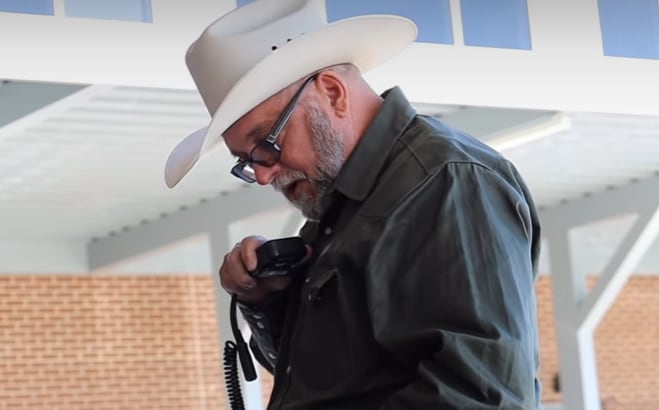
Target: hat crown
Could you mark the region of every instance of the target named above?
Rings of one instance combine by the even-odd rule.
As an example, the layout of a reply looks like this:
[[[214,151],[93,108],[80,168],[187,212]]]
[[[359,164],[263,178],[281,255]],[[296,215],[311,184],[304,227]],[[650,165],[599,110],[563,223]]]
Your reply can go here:
[[[223,100],[237,82],[253,67],[269,55],[305,33],[315,30],[327,24],[323,0],[258,0],[245,6],[236,9],[213,22],[189,48],[186,54],[186,63],[199,92],[210,114],[213,115]]]
[[[231,12],[212,23],[189,48],[186,55],[186,63],[199,92],[212,118],[208,126],[189,135],[174,148],[167,161],[165,177],[168,186],[173,187],[189,172],[203,154],[217,146],[226,130],[249,111],[279,91],[310,74],[324,68],[346,63],[352,64],[363,73],[390,59],[414,41],[417,31],[413,22],[405,17],[386,15],[368,15],[349,18],[327,23],[325,0],[257,0]]]

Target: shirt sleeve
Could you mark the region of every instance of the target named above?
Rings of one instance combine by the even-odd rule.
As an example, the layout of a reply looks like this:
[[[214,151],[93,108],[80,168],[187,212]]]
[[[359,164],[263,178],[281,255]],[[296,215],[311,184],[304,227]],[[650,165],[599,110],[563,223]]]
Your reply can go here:
[[[479,165],[466,163],[452,163],[431,175],[403,201],[390,217],[369,261],[367,276],[368,299],[374,334],[378,342],[397,360],[417,374],[413,381],[389,397],[381,408],[387,410],[420,408],[455,409],[539,409],[539,385],[536,379],[537,365],[537,330],[534,286],[536,249],[539,229],[533,208],[520,184]]]

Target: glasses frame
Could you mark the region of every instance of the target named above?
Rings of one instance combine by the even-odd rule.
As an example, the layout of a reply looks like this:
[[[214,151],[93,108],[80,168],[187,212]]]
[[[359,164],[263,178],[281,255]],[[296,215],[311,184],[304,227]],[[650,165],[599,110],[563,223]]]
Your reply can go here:
[[[278,144],[277,141],[281,133],[288,123],[294,111],[299,100],[307,86],[315,80],[318,74],[314,74],[306,79],[291,99],[273,125],[269,132],[267,137],[259,141],[252,149],[246,159],[239,159],[235,165],[231,168],[231,174],[248,183],[252,183],[256,182],[256,178],[245,173],[245,168],[249,167],[253,169],[253,164],[257,164],[264,167],[271,167],[279,162],[281,155],[281,148]],[[263,155],[264,159],[255,159],[254,155],[260,151],[267,153],[267,155]]]

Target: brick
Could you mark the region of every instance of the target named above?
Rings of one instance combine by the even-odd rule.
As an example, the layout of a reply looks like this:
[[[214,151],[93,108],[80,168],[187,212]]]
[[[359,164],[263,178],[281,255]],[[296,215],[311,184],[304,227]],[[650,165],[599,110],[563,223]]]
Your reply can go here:
[[[2,361],[0,368],[0,409],[68,409],[178,409],[226,408],[221,363],[222,346],[218,345],[212,276],[167,275],[155,276],[98,275],[91,276],[74,275],[0,275],[0,357]],[[633,276],[596,332],[596,348],[602,397],[617,409],[659,409],[659,369],[652,365],[659,362],[659,323],[659,277],[639,277]],[[548,402],[561,401],[560,393],[552,391],[552,380],[558,368],[550,276],[541,276],[536,284],[542,367],[540,377],[544,386],[543,401]],[[269,397],[273,378],[263,370],[261,376],[265,401]],[[588,278],[590,288],[597,282],[594,278]]]

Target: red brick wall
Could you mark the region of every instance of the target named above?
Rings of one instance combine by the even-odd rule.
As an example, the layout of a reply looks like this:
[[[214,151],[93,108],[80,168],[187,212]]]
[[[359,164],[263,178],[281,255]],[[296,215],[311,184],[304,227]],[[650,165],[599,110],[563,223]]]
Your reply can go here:
[[[631,278],[597,329],[595,335],[596,354],[599,378],[600,395],[604,404],[604,410],[659,410],[659,275]],[[538,315],[541,345],[541,375],[544,391],[543,400],[549,402],[560,401],[560,394],[553,391],[553,378],[559,368],[553,314],[550,277],[540,277],[536,287],[538,299]],[[590,280],[590,286],[594,284],[595,280]]]
[[[211,278],[198,276],[16,276],[0,275],[0,409],[56,410],[155,409],[224,409],[220,346],[217,342],[214,299]],[[612,409],[637,410],[659,410],[659,283],[659,277],[633,277],[598,329],[596,341],[601,393]],[[558,370],[558,363],[549,277],[542,277],[537,283],[544,400],[550,402],[560,401],[560,394],[552,391],[553,377]],[[264,397],[268,396],[272,378],[264,374]]]
[[[222,379],[218,349],[213,294],[210,278],[189,276],[91,276],[0,276],[0,409],[52,410],[153,409],[221,409]]]

